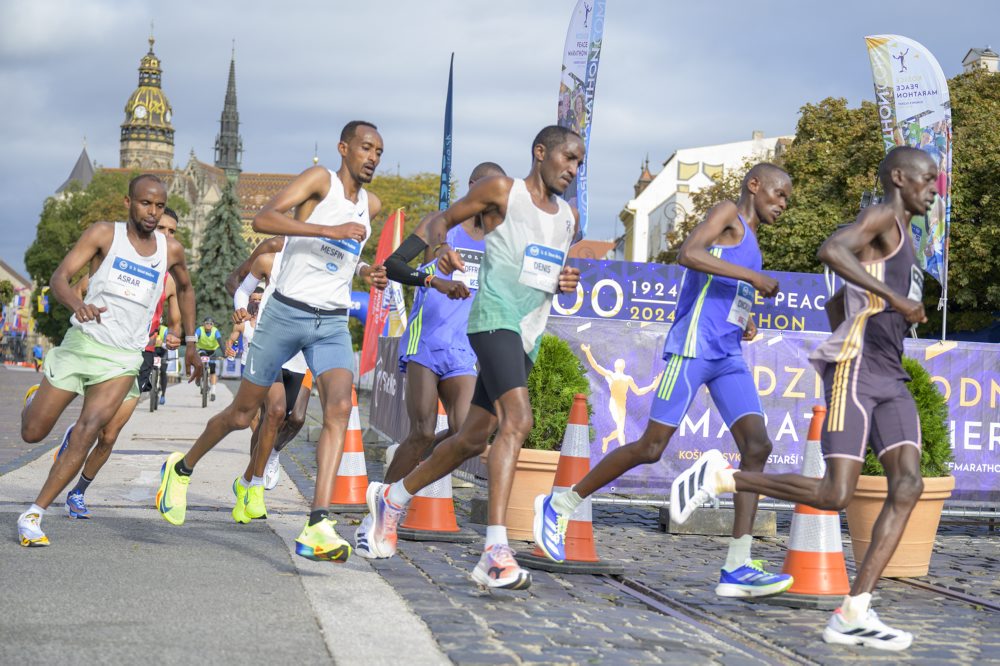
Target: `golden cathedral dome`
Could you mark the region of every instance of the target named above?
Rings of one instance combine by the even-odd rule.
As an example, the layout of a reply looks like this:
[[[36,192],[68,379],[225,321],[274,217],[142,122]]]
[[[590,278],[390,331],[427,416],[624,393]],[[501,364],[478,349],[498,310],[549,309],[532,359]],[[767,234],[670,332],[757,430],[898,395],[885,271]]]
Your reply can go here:
[[[139,86],[130,96],[125,106],[125,120],[121,126],[121,141],[148,141],[164,143],[172,146],[174,141],[174,130],[172,124],[172,109],[161,87],[161,72],[160,61],[153,50],[154,39],[151,35],[149,39],[150,50],[141,60],[139,70]]]

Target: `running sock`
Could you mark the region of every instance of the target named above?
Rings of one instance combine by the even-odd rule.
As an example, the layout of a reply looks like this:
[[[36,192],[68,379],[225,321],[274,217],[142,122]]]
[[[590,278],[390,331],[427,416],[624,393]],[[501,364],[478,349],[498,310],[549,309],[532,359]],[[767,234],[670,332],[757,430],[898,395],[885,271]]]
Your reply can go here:
[[[498,544],[508,545],[507,532],[505,525],[488,525],[486,533],[486,541],[484,550]]]
[[[561,516],[570,516],[584,499],[572,488],[567,491],[554,494],[551,504],[554,510]]]
[[[191,476],[194,468],[188,468],[185,464],[183,456],[175,465],[174,470],[175,468],[176,473],[182,476]]]
[[[216,385],[212,383],[210,391],[211,395],[215,395],[216,393]]]
[[[93,479],[87,477],[82,473],[76,485],[70,492],[70,494],[77,492],[83,494],[87,489],[91,483],[92,483]]]
[[[841,607],[841,612],[845,620],[849,622],[854,622],[866,616],[869,610],[872,596],[871,593],[863,593],[856,596],[845,596],[844,601]]]
[[[731,468],[726,469],[719,470],[716,474],[716,485],[718,494],[727,493],[736,493],[734,474],[739,470]]]
[[[723,567],[726,572],[731,572],[741,567],[750,559],[750,555],[752,540],[752,535],[748,534],[737,538],[732,538],[730,542],[726,561]]]
[[[36,504],[32,504],[29,508],[26,513],[37,513],[41,517],[45,515],[46,509],[43,508]]]
[[[310,511],[309,517],[308,526],[313,526],[325,519],[329,518],[328,509],[318,509]]]
[[[245,487],[250,487],[252,478],[253,477],[249,478],[244,474],[241,478],[242,485]]]
[[[388,501],[398,507],[404,507],[408,505],[414,496],[406,490],[402,480],[390,484],[387,496]]]
[[[249,487],[259,486],[263,486],[263,477],[259,476],[253,476],[249,483]]]

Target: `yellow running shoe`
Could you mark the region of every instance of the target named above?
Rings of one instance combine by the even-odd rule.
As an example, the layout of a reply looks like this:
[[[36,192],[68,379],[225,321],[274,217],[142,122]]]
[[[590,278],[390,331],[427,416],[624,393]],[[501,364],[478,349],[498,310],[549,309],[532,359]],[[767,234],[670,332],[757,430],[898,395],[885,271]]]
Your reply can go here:
[[[338,563],[346,562],[352,551],[350,544],[339,536],[334,528],[336,522],[327,518],[311,526],[307,525],[296,540],[296,553],[301,556],[314,561],[326,561]]]
[[[251,518],[247,514],[246,508],[247,500],[247,487],[243,485],[243,479],[238,475],[233,483],[233,492],[235,496],[235,504],[232,513],[233,519],[238,523],[245,524],[250,522]]]
[[[267,514],[264,499],[264,489],[263,485],[249,486],[246,491],[246,503],[245,510],[246,516],[250,519],[267,519]]]
[[[41,384],[35,384],[28,388],[25,394],[24,399],[24,406],[26,407],[31,401],[35,393],[39,388]]]
[[[155,498],[157,508],[165,520],[174,525],[182,525],[185,519],[186,507],[186,493],[191,477],[179,475],[175,470],[175,466],[184,456],[181,452],[170,453],[161,470],[161,482]]]

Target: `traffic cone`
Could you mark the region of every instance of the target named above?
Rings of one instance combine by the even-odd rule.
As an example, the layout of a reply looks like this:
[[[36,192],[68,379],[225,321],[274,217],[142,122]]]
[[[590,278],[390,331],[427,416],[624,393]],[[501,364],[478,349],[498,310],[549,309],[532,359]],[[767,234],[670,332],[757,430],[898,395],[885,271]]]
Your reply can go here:
[[[839,512],[819,510],[797,503],[792,519],[787,553],[781,571],[794,577],[794,584],[783,594],[754,600],[802,608],[834,609],[840,606],[844,595],[848,594],[850,589],[843,550]],[[804,454],[802,476],[822,478],[825,472],[825,463],[822,456],[820,439],[826,410],[823,406],[814,406]]]
[[[621,564],[601,561],[596,552],[593,534],[591,499],[587,497],[570,517],[565,538],[565,561],[560,563],[550,560],[537,546],[531,554],[517,556],[517,561],[524,566],[556,573],[623,574],[625,569]],[[586,395],[575,394],[563,440],[552,491],[557,492],[565,491],[584,478],[590,469],[590,435]]]
[[[338,469],[334,487],[330,501],[330,509],[336,512],[363,512],[367,510],[366,495],[368,479],[360,426],[360,420],[356,392],[352,386],[352,408],[341,461]]]
[[[460,528],[457,523],[453,500],[452,477],[450,473],[416,493],[408,508],[405,519],[397,530],[398,537],[405,540],[416,541],[435,541],[467,543],[477,540],[478,536],[474,531]],[[448,430],[447,416],[441,402],[439,400],[436,433]]]

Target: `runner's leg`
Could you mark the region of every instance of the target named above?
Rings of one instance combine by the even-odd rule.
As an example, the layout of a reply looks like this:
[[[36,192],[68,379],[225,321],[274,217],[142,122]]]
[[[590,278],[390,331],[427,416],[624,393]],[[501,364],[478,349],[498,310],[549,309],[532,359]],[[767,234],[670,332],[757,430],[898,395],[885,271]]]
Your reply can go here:
[[[400,444],[385,474],[384,483],[393,483],[412,471],[430,450],[434,443],[437,418],[438,390],[439,378],[432,370],[417,362],[411,361],[406,364],[407,386],[405,398],[406,409],[410,424],[408,435]]]

